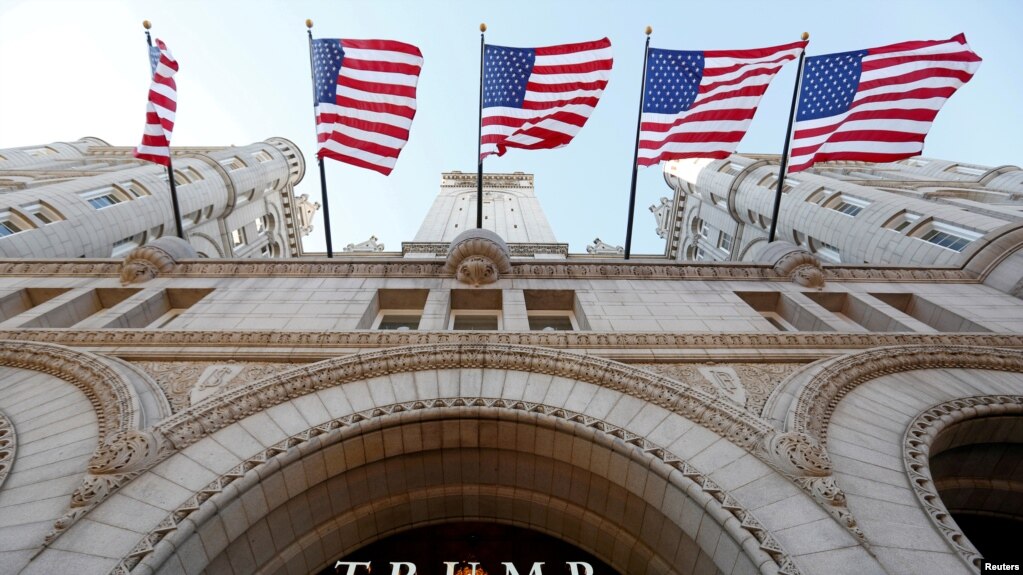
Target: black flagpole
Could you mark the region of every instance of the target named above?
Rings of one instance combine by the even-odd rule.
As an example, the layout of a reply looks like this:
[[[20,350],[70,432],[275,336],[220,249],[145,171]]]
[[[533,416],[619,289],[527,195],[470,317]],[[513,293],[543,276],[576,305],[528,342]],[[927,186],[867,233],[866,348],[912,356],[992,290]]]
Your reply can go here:
[[[638,155],[645,89],[646,72],[650,38],[652,31],[652,27],[647,26],[645,32],[647,37],[645,43],[641,87],[640,101],[637,125],[631,183],[626,235],[624,251],[624,259],[629,260],[631,252],[631,244],[635,204],[638,169]]]
[[[788,123],[780,165],[776,191],[769,234],[769,242],[775,241],[776,231],[787,167],[793,126],[803,69],[805,54],[805,47],[799,58]],[[803,41],[808,41],[809,33],[804,32],[801,37]]]
[[[317,152],[317,156],[321,186],[321,197],[323,202],[324,230],[325,229],[327,257],[333,259],[328,197],[324,163],[323,157]],[[314,118],[317,101],[315,75],[315,71],[313,59],[313,39],[311,34],[311,30],[313,23],[311,19],[307,19],[306,22],[309,46],[310,64],[312,87],[314,99]]]
[[[477,228],[482,228],[483,216],[483,195],[482,191],[483,165],[483,161],[481,153],[482,139],[482,119],[483,97],[484,48],[485,32],[487,28],[485,23],[481,23],[479,28],[481,33],[480,54],[480,76],[479,99],[478,154],[477,189],[477,211],[476,218]]]
[[[173,169],[171,160],[170,145],[168,140],[168,156],[167,173],[177,234],[178,238],[185,239],[182,222]],[[143,24],[145,31],[148,47],[152,49],[152,41],[150,33],[151,24],[148,20],[144,20]],[[152,58],[147,51],[147,59]],[[155,70],[151,72],[155,74]]]

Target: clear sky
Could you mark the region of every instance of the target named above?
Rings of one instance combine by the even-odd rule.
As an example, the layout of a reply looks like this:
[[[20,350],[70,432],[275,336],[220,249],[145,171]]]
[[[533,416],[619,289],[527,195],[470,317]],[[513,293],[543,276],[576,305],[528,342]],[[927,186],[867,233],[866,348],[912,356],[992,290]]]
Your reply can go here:
[[[141,137],[149,75],[142,20],[152,20],[154,35],[165,40],[180,63],[178,116],[172,146],[245,144],[278,135],[294,141],[306,154],[307,172],[297,191],[320,201],[305,18],[314,19],[316,37],[387,38],[419,45],[425,60],[419,86],[419,106],[408,143],[390,177],[329,160],[327,169],[335,250],[375,235],[392,251],[412,238],[437,191],[442,170],[475,171],[478,106],[479,22],[488,23],[487,43],[531,47],[610,37],[615,60],[609,85],[588,124],[568,147],[546,151],[513,150],[484,164],[487,171],[535,173],[537,193],[558,239],[580,253],[595,237],[620,246],[624,241],[645,25],[654,27],[652,47],[690,50],[752,48],[795,41],[804,30],[811,33],[808,55],[868,48],[906,40],[945,39],[962,31],[984,62],[975,78],[946,103],[927,140],[925,155],[988,165],[1023,164],[1019,141],[1023,119],[1023,35],[1019,32],[1023,3],[1015,1],[813,1],[737,2],[565,0],[559,1],[213,0],[0,0],[0,148],[97,137],[116,145],[136,145]],[[796,65],[792,62],[775,78],[738,152],[777,153],[781,151]],[[671,194],[657,167],[640,170],[633,253],[663,253],[664,243],[654,234],[655,220],[646,207]],[[305,243],[307,250],[324,250],[323,226],[319,225]]]

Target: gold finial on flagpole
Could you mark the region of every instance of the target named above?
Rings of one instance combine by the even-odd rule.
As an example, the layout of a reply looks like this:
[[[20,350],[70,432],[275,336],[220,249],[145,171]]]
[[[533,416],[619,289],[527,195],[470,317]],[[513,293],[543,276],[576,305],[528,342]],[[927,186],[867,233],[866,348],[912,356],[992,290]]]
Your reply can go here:
[[[310,30],[313,26],[313,21],[310,19],[306,19],[305,22],[306,27]]]
[[[801,34],[801,38],[803,41],[807,41],[809,38],[809,34],[808,32],[804,32]]]
[[[151,22],[148,20],[144,20],[142,24],[143,24],[144,29],[148,30],[151,29]]]
[[[646,26],[645,30],[645,34],[648,36],[650,36],[651,35],[653,30],[651,26]]]
[[[481,23],[479,27],[481,33],[485,33],[487,29],[487,27],[485,23]]]

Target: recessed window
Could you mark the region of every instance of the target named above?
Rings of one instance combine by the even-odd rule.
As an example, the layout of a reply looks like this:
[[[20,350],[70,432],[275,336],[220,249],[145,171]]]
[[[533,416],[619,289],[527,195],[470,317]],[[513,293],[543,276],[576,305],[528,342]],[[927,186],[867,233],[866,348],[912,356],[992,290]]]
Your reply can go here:
[[[841,257],[840,250],[835,246],[811,237],[809,240],[811,250],[824,260],[834,263],[841,263]]]
[[[706,261],[709,259],[706,251],[701,247],[697,247],[695,253],[695,260],[700,261]]]
[[[907,232],[920,220],[921,215],[916,213],[906,211],[902,211],[883,225],[884,227],[900,233]]]
[[[954,165],[946,168],[945,172],[951,172],[962,175],[973,176],[979,177],[985,174],[987,170],[981,168],[961,165]]]
[[[134,180],[129,181],[116,184],[115,186],[137,198],[150,195],[147,189],[138,182]],[[176,179],[176,184],[181,184]]]
[[[232,231],[231,234],[232,247],[237,248],[245,244],[246,242],[244,231],[241,227]]]
[[[192,182],[204,179],[200,172],[198,172],[195,168],[187,167],[182,170]]]
[[[36,218],[45,224],[49,224],[66,219],[58,211],[46,202],[38,202],[38,203],[21,206],[21,210],[25,213]]]
[[[981,237],[980,233],[937,221],[933,221],[919,232],[919,239],[926,241],[944,248],[959,252],[966,248],[971,242]]]
[[[247,167],[245,163],[238,157],[232,157],[227,159],[222,160],[221,159],[219,163],[230,171],[238,170]]]
[[[410,312],[402,313],[389,312],[387,313],[382,313],[377,324],[376,329],[383,330],[397,330],[401,331],[408,330],[415,330],[419,328],[421,317],[421,313]]]
[[[721,250],[727,252],[731,250],[733,243],[733,237],[723,231],[720,231],[717,246]]]
[[[127,193],[120,189],[113,186],[108,187],[81,193],[80,197],[86,201],[94,208],[98,210],[106,208],[132,199]]]
[[[25,229],[12,219],[9,212],[2,212],[0,215],[0,237],[4,237],[12,235],[22,231]]]
[[[576,329],[572,315],[564,312],[546,312],[548,313],[532,312],[528,316],[529,329],[535,331],[572,331]]]
[[[253,156],[259,163],[270,162],[273,158],[267,151],[261,150],[253,154]]]
[[[862,210],[870,205],[870,202],[850,195],[839,193],[835,193],[825,202],[824,207],[831,209],[848,216],[853,217],[859,214]]]
[[[698,234],[702,237],[707,238],[709,235],[709,228],[706,222],[699,218],[698,223]]]
[[[145,232],[142,232],[119,240],[113,244],[111,257],[121,257],[142,244],[145,240]]]
[[[462,311],[452,313],[452,320],[451,329],[456,330],[492,331],[500,329],[500,314],[492,312]]]
[[[739,174],[744,168],[742,165],[736,164],[732,162],[728,162],[722,166],[719,170],[720,172],[735,175]]]
[[[268,228],[268,215],[264,215],[254,220],[255,228],[258,235],[262,235],[266,233]]]
[[[776,191],[777,187],[778,178],[776,174],[770,174],[762,178],[758,183],[759,186],[768,188]],[[786,178],[782,187],[782,193],[787,193],[794,187],[799,185],[801,183],[791,178]]]

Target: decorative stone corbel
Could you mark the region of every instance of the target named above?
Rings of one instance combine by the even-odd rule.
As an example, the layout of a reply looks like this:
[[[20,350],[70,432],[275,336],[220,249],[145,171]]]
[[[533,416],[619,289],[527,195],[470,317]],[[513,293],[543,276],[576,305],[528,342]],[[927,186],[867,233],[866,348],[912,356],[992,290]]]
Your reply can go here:
[[[493,231],[477,228],[467,230],[455,238],[450,245],[444,269],[446,273],[453,273],[458,280],[476,287],[497,281],[501,273],[510,273],[512,269],[507,245],[501,237]]]
[[[761,262],[771,264],[777,273],[804,287],[821,288],[825,285],[825,280],[821,262],[816,256],[805,249],[788,242],[776,241],[767,245],[756,258]]]
[[[172,236],[165,236],[131,251],[124,260],[121,270],[121,285],[126,285],[145,282],[155,278],[161,273],[170,273],[181,259],[197,259],[197,251],[185,240]]]
[[[847,505],[846,497],[832,475],[833,467],[826,450],[812,438],[804,433],[792,431],[783,433],[776,433],[765,438],[763,445],[768,457],[777,468],[808,493],[838,521],[865,545],[869,545],[855,518]]]

